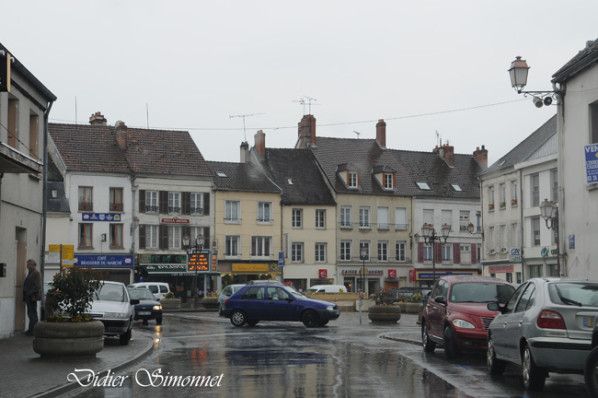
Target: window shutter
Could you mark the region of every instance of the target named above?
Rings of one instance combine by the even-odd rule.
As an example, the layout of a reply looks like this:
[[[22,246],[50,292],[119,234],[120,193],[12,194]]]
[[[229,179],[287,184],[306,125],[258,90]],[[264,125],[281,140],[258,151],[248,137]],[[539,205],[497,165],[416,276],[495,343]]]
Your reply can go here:
[[[394,173],[392,175],[393,184],[393,188],[396,189],[397,189],[397,175],[398,174]]]
[[[146,206],[145,199],[145,190],[139,190],[139,212],[141,213],[145,213],[145,204]]]
[[[460,264],[461,261],[460,256],[460,244],[458,243],[454,243],[453,246],[453,263],[456,264]]]
[[[209,249],[211,249],[210,234],[210,227],[203,227],[203,231],[204,237],[203,235],[204,241],[204,248]]]
[[[182,239],[186,237],[188,237],[190,240],[190,244],[193,245],[195,244],[195,240],[194,242],[195,236],[191,236],[190,230],[190,226],[182,226],[182,232],[181,237]]]
[[[441,245],[439,242],[435,242],[434,245],[434,253],[436,260],[436,262],[441,262],[442,260],[442,250]]]
[[[210,213],[210,193],[204,193],[203,208],[203,214],[205,215],[209,215]]]
[[[189,215],[190,215],[190,194],[191,196],[190,192],[182,192],[182,214]]]
[[[419,263],[423,263],[424,259],[424,243],[422,242],[418,242],[418,261]]]
[[[159,248],[162,250],[167,250],[168,248],[168,227],[165,225],[160,225],[159,228]]]
[[[144,225],[139,225],[139,249],[145,249],[146,247],[146,232],[145,230],[146,226]]]
[[[168,214],[168,192],[166,191],[159,191],[159,212],[162,214]]]
[[[477,255],[477,244],[471,244],[471,262],[472,264],[476,264],[478,262]]]

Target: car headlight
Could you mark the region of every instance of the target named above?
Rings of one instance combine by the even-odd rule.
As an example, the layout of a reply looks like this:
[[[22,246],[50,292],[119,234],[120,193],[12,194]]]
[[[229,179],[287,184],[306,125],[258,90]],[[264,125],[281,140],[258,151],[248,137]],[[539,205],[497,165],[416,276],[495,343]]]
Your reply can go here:
[[[160,305],[154,305],[152,309],[155,311],[160,311],[162,310],[162,306]]]
[[[111,312],[106,312],[104,315],[105,318],[120,318],[125,319],[123,318],[128,318],[128,314],[127,313]]]
[[[327,311],[334,311],[334,306],[329,306],[325,309],[327,309]]]
[[[471,323],[467,321],[460,319],[454,319],[452,322],[454,326],[461,328],[468,329],[475,329],[475,326]]]

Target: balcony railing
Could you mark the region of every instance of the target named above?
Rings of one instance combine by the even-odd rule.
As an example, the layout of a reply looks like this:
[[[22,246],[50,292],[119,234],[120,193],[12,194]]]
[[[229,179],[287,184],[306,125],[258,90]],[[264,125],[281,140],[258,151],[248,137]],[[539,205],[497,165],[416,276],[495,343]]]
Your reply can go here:
[[[204,213],[204,209],[199,207],[195,207],[190,209],[190,213],[193,215],[203,215]]]
[[[123,212],[123,203],[111,203],[110,206],[110,210],[108,211],[115,212]]]
[[[395,224],[395,230],[407,230],[409,225],[410,224]]]
[[[155,205],[146,205],[145,210],[146,213],[157,213],[159,211],[159,207]]]
[[[181,212],[181,208],[179,207],[174,207],[168,206],[168,213],[179,213]]]
[[[92,202],[79,202],[79,211],[93,211],[93,206]]]

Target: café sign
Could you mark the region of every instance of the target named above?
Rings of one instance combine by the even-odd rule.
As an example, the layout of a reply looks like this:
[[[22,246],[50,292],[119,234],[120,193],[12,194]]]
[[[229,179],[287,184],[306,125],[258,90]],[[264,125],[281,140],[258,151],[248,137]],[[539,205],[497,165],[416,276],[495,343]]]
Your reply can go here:
[[[161,223],[164,224],[189,224],[190,222],[190,220],[188,219],[176,217],[169,217],[167,218],[161,218]]]

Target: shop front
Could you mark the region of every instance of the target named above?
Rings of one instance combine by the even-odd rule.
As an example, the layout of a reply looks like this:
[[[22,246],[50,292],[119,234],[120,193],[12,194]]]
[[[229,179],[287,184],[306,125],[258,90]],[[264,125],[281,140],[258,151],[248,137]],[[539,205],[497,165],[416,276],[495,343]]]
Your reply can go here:
[[[378,292],[384,284],[384,269],[380,268],[374,268],[366,267],[364,276],[362,272],[362,267],[356,266],[354,267],[343,267],[340,269],[340,273],[343,283],[349,292],[360,292],[364,291],[367,295],[373,294]]]
[[[521,264],[494,264],[487,266],[487,272],[488,276],[495,277],[506,281],[510,283],[522,283],[522,279]]]
[[[232,262],[220,261],[218,264],[222,280],[222,287],[231,284],[237,284],[246,283],[253,280],[278,280],[281,275],[280,270],[276,262]]]
[[[128,286],[133,280],[133,270],[135,266],[134,256],[127,254],[114,254],[108,255],[86,254],[75,253],[74,259],[73,261],[74,265],[83,268],[89,268],[99,272],[102,280],[121,282]]]
[[[304,291],[310,287],[318,285],[325,285],[334,284],[335,282],[334,276],[332,271],[334,267],[330,266],[302,265],[290,265],[284,267],[283,278],[284,283],[294,288],[299,291]]]
[[[415,285],[424,288],[431,288],[434,282],[434,277],[437,279],[444,276],[453,275],[459,275],[480,276],[480,270],[472,268],[466,269],[446,269],[442,268],[440,269],[436,269],[435,272],[431,269],[415,269],[412,274],[415,278]]]

